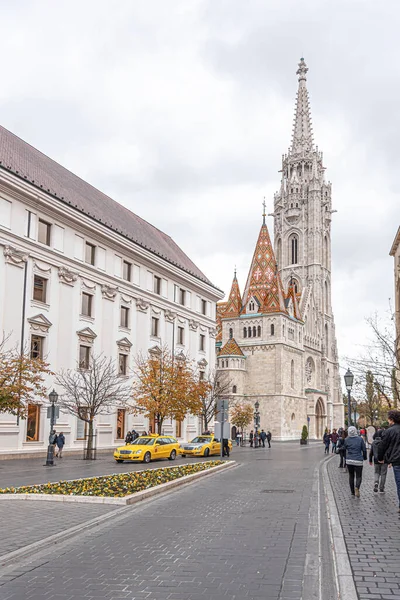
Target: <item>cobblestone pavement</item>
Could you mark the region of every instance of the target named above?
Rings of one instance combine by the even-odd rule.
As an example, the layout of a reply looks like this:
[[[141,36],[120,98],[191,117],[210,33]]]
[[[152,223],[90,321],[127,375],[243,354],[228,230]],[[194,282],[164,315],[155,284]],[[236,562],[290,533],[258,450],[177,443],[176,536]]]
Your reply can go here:
[[[329,461],[328,472],[333,489],[358,594],[361,600],[400,600],[400,520],[397,511],[398,505],[392,469],[388,470],[385,494],[373,493],[373,468],[366,462],[364,463],[363,476],[360,499],[356,499],[350,495],[348,480],[348,475],[338,468],[339,458]]]
[[[301,600],[308,545],[308,521],[314,470],[322,458],[320,446],[301,449],[292,445],[279,445],[272,449],[240,450],[236,456],[240,463],[238,467],[143,504],[130,507],[123,515],[66,542],[50,554],[43,551],[33,558],[15,565],[6,572],[0,570],[3,584],[0,588],[0,600],[84,599],[173,600]],[[327,589],[323,600],[334,600],[333,589],[326,569]]]

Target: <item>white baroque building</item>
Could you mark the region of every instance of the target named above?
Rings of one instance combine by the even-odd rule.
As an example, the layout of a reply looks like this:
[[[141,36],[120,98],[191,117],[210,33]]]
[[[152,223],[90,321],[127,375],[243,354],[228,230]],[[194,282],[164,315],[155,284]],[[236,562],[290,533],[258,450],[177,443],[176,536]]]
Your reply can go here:
[[[228,300],[217,305],[217,327],[218,369],[228,373],[232,383],[232,395],[238,399],[260,404],[261,427],[270,429],[274,438],[284,440],[300,438],[302,426],[308,426],[310,438],[321,438],[326,427],[330,429],[344,425],[344,410],[340,385],[337,345],[331,299],[331,223],[332,215],[331,184],[325,181],[322,152],[314,145],[309,100],[306,84],[307,65],[302,57],[298,66],[298,86],[292,142],[288,152],[282,159],[280,190],[274,196],[274,248],[271,241],[264,215],[243,295],[235,275]]]
[[[176,353],[185,352],[198,363],[200,372],[215,366],[215,331],[216,302],[223,296],[169,236],[125,208],[5,129],[0,126],[0,330],[11,335],[9,343],[44,358],[54,372],[86,363],[92,352],[114,357],[121,376],[128,377],[136,353],[146,353],[153,347],[166,344]],[[0,414],[0,456],[44,451],[48,443],[49,426],[46,402],[29,405],[27,419],[17,421],[13,415]],[[99,417],[95,425],[98,449],[118,445],[129,429],[146,430],[155,424],[121,409]],[[81,449],[84,443],[85,423],[62,412],[55,428],[66,435],[66,449]],[[165,422],[164,432],[189,439],[199,431],[199,418],[188,415],[184,422]],[[50,376],[47,382],[50,391],[54,384]]]

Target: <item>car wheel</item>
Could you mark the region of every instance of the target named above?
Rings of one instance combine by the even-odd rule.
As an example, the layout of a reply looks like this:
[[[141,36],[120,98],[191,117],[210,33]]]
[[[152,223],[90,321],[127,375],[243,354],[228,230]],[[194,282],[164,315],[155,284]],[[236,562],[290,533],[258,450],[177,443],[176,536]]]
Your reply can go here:
[[[172,450],[169,457],[169,460],[175,460],[176,456],[176,451],[174,450]]]
[[[204,457],[208,457],[210,453],[210,452],[209,448],[206,448],[204,452]]]
[[[119,463],[123,463],[123,460],[116,459],[116,462]]]
[[[144,456],[143,461],[145,463],[150,463],[151,459],[151,455],[150,452],[146,452]]]

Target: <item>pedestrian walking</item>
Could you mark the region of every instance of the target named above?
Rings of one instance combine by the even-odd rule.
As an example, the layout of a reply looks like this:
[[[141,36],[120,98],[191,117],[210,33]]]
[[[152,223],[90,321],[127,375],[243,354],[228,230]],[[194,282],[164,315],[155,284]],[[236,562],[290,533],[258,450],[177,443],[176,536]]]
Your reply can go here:
[[[271,443],[272,435],[270,431],[267,431],[267,433],[266,438],[268,443],[268,447],[271,448]]]
[[[330,431],[326,430],[323,437],[323,442],[325,446],[325,454],[329,454],[329,450],[331,438],[330,435]]]
[[[267,437],[267,436],[266,432],[262,429],[260,434],[260,438],[261,442],[263,448],[265,448],[265,441]]]
[[[399,504],[398,511],[400,514],[400,411],[396,410],[389,410],[388,415],[389,428],[385,430],[378,448],[378,460],[380,464],[387,464],[392,466],[397,490]]]
[[[378,449],[381,442],[384,431],[381,427],[373,436],[373,441],[370,448],[369,457],[369,463],[370,465],[374,464],[374,492],[378,492],[379,488],[380,493],[384,493],[385,484],[387,475],[388,463],[382,463],[384,464],[378,462]]]
[[[131,444],[133,440],[133,437],[131,431],[128,431],[126,435],[125,440],[126,445]]]
[[[249,439],[250,443],[250,447],[254,447],[253,446],[254,437],[253,430],[250,431]]]
[[[65,444],[65,437],[62,431],[57,435],[56,440],[56,452],[55,456],[59,458],[62,458],[63,448]]]
[[[337,444],[339,437],[339,436],[336,429],[334,429],[331,435],[332,449],[332,453],[336,453]]]
[[[237,442],[237,446],[241,446],[242,444],[242,434],[243,433],[239,432],[238,431],[236,440]]]
[[[227,456],[229,459],[230,454],[228,438],[224,438],[223,441],[223,456]]]
[[[338,453],[340,457],[340,461],[339,468],[344,468],[346,471],[346,452],[344,444],[344,442],[347,437],[347,431],[343,429],[340,437],[337,443],[337,453]]]
[[[367,453],[365,443],[363,438],[359,436],[356,427],[350,426],[348,429],[348,436],[345,441],[344,445],[346,452],[346,462],[349,475],[349,483],[352,496],[360,497],[360,490],[362,479],[363,461],[367,459]]]

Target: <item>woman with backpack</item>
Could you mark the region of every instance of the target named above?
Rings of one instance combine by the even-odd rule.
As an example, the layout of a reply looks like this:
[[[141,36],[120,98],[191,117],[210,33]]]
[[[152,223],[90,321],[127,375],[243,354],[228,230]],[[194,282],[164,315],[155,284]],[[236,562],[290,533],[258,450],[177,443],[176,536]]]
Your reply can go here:
[[[381,442],[384,429],[379,428],[373,436],[373,441],[370,449],[369,458],[369,463],[371,467],[374,462],[374,492],[378,492],[378,488],[380,493],[384,493],[385,486],[387,474],[388,464],[384,463],[383,464],[378,462],[378,449]]]
[[[360,498],[360,490],[362,479],[363,461],[367,459],[367,453],[365,443],[362,437],[358,436],[357,428],[351,425],[348,429],[348,436],[344,442],[344,446],[346,453],[346,462],[349,475],[349,483],[352,496]]]

